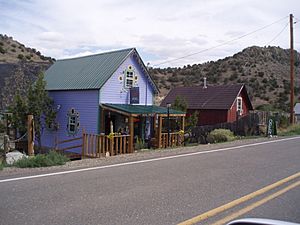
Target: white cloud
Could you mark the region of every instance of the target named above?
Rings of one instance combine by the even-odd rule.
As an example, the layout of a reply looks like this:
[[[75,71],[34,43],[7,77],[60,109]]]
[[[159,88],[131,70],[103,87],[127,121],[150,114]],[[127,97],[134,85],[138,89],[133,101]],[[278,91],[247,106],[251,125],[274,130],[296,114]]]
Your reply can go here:
[[[189,0],[185,1],[173,0],[162,0],[144,1],[134,0],[129,2],[124,0],[84,0],[63,0],[56,0],[0,1],[0,33],[5,33],[28,46],[36,48],[46,55],[57,58],[61,58],[99,52],[99,50],[116,49],[134,47],[147,56],[156,56],[148,59],[153,65],[162,62],[207,49],[250,32],[271,23],[292,13],[296,18],[300,18],[300,3],[296,0],[287,0],[283,2],[279,0],[270,1],[252,0]],[[254,45],[266,45],[284,26],[288,22],[288,18],[261,31],[229,44],[161,66],[179,66],[222,58],[241,50],[246,47]],[[288,28],[271,44],[285,48],[289,47]],[[295,29],[295,40],[300,36],[300,29]],[[295,47],[299,49],[299,43],[295,41]],[[294,5],[291,12],[289,5]]]

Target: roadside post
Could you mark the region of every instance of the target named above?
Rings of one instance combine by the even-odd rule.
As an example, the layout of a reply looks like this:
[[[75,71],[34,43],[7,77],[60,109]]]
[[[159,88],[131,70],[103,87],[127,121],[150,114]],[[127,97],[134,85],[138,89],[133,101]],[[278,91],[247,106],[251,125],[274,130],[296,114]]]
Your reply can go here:
[[[28,154],[29,156],[33,156],[34,154],[34,126],[33,115],[28,115],[27,120],[27,126],[28,142]]]

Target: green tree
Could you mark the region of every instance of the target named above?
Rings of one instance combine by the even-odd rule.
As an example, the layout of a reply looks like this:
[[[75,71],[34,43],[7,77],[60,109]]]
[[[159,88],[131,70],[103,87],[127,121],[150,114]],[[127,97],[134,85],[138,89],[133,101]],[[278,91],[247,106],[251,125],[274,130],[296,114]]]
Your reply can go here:
[[[185,112],[187,111],[187,105],[188,107],[186,100],[180,96],[176,96],[176,98],[174,102],[171,107],[172,109],[179,110]]]
[[[191,116],[187,118],[187,121],[186,126],[188,130],[196,126],[198,122],[198,120],[199,112],[197,111],[195,111]]]
[[[28,108],[26,98],[22,98],[20,94],[16,94],[14,98],[14,100],[13,104],[10,108],[10,110],[12,113],[12,125],[19,133],[21,135],[25,134],[27,129],[26,124],[27,116],[28,112]]]
[[[45,82],[43,73],[40,73],[36,82],[29,88],[28,95],[28,113],[33,115],[34,117],[34,121],[35,135],[37,139],[38,145],[38,149],[41,150],[42,142],[41,138],[43,130],[43,125],[42,127],[43,122],[45,122],[47,127],[52,127],[56,116],[56,112],[53,108],[53,101],[48,95],[47,91],[45,90],[46,86],[46,80]]]

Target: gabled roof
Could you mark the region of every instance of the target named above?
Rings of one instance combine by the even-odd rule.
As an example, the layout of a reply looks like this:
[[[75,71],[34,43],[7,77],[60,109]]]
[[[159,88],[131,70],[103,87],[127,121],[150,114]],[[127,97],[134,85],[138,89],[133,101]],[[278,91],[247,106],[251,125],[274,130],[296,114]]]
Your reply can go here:
[[[179,87],[175,88],[171,90],[163,101],[162,100],[161,106],[165,106],[168,103],[173,103],[178,95],[179,96],[184,99],[188,105],[188,109],[230,109],[236,99],[242,91],[246,92],[245,97],[251,111],[253,108],[248,95],[244,84],[235,84],[233,85],[225,85],[211,86],[207,86],[207,88],[203,88],[203,86]]]
[[[73,90],[96,89],[100,89],[119,67],[130,55],[134,55],[137,59],[143,70],[148,77],[150,81],[154,88],[155,92],[159,91],[149,74],[135,48],[130,48],[121,50],[108,52],[99,54],[75,58],[68,59],[58,60],[46,71],[45,75],[45,79],[47,83],[46,90]]]

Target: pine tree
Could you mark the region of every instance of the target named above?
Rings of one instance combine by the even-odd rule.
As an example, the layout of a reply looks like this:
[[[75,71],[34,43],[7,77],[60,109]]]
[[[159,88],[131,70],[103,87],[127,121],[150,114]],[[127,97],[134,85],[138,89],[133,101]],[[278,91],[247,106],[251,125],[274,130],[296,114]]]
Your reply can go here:
[[[26,123],[28,111],[27,100],[26,98],[22,98],[20,94],[18,93],[17,93],[14,98],[14,102],[12,106],[10,107],[10,111],[13,112],[12,117],[12,123],[13,127],[17,130],[20,136],[21,136],[26,133],[27,128]]]
[[[37,80],[34,85],[29,88],[28,95],[28,112],[34,116],[34,122],[35,136],[37,139],[38,145],[38,149],[41,150],[42,144],[41,135],[42,137],[43,129],[43,123],[44,125],[46,122],[46,126],[50,127],[54,121],[56,116],[56,112],[53,108],[53,101],[48,95],[47,91],[45,90],[46,86],[46,81],[44,81],[44,77],[43,73],[40,73]]]
[[[173,105],[171,107],[172,109],[179,110],[185,112],[187,111],[187,103],[185,99],[179,96],[176,96],[176,98]]]

